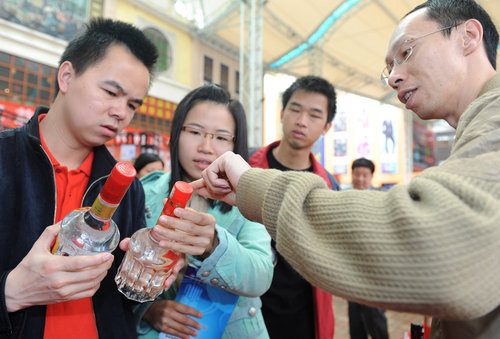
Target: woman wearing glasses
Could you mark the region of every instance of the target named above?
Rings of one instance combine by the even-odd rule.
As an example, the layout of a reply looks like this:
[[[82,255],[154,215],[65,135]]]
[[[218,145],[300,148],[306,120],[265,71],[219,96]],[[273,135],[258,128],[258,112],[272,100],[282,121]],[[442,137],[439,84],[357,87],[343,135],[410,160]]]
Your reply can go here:
[[[260,309],[260,297],[271,285],[273,267],[269,235],[263,225],[251,222],[243,218],[237,208],[222,202],[206,199],[194,193],[188,205],[191,209],[183,210],[180,217],[185,227],[189,227],[192,241],[187,240],[185,250],[189,262],[198,268],[197,277],[204,282],[230,291],[236,294],[241,295],[224,331],[222,338],[269,338]],[[230,100],[228,93],[217,85],[206,85],[193,90],[178,104],[172,123],[170,144],[171,172],[153,172],[141,179],[146,195],[146,204],[150,211],[146,217],[149,228],[154,226],[161,212],[163,199],[167,197],[175,182],[181,180],[189,182],[201,178],[201,172],[218,157],[227,151],[232,151],[247,159],[248,155],[246,118],[243,108],[239,102]],[[174,301],[179,286],[174,285],[152,304],[138,306],[136,313],[140,320],[138,324],[138,332],[141,338],[158,338],[158,332],[164,332],[182,338],[196,335],[201,326],[193,319],[202,318],[202,313],[195,309]]]

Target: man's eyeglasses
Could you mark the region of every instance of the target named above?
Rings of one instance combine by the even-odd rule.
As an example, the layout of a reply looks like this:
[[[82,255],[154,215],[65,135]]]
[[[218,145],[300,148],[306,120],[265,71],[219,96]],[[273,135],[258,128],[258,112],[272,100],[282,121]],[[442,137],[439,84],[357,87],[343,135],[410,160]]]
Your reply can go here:
[[[198,142],[202,142],[206,137],[207,135],[210,136],[213,142],[215,147],[226,147],[234,144],[235,136],[228,133],[211,133],[199,128],[194,127],[190,126],[183,126],[182,131],[186,132],[189,137]]]
[[[403,42],[395,54],[393,58],[393,62],[386,65],[381,74],[381,80],[384,85],[389,86],[389,78],[394,68],[394,64],[401,65],[407,62],[413,53],[413,47],[411,43],[418,39],[426,37],[435,33],[440,32],[457,26],[460,24],[455,24],[450,26],[449,26],[430,32],[408,39]]]

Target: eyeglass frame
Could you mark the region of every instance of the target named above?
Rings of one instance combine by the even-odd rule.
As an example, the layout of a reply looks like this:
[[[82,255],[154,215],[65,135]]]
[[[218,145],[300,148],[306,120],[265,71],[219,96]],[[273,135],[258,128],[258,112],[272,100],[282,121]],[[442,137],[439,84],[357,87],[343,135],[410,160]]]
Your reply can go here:
[[[211,140],[213,141],[215,136],[222,136],[227,137],[231,140],[228,140],[228,145],[235,142],[237,137],[233,135],[228,133],[212,133],[196,127],[186,125],[181,127],[181,131],[187,132],[186,131],[186,129],[191,129],[191,130],[199,132],[203,138],[204,141],[208,134],[209,135],[211,136]]]
[[[399,47],[397,51],[399,51],[403,44],[408,44],[410,49],[408,54],[402,62],[399,62],[395,55],[393,58],[393,62],[392,66],[387,63],[381,73],[380,79],[385,86],[389,86],[389,78],[393,70],[395,64],[400,66],[406,63],[413,53],[413,47],[410,43],[414,41],[442,31],[456,27],[462,23],[458,23],[445,27],[426,33],[420,35],[412,38],[406,39]],[[388,76],[384,75],[387,71]]]

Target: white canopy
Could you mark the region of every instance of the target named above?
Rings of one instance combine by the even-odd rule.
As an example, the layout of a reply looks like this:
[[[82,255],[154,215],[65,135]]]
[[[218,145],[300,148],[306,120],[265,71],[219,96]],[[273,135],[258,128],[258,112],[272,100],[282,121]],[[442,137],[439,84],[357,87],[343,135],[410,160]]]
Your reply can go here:
[[[263,55],[264,71],[277,71],[299,76],[309,74],[317,74],[330,80],[337,88],[372,98],[381,101],[395,104],[399,103],[392,90],[383,86],[380,80],[380,73],[384,66],[384,59],[390,37],[401,17],[424,0],[266,0],[264,5],[263,16]],[[222,39],[237,50],[240,43],[240,0],[183,0],[184,5],[198,6],[198,18],[203,24],[202,29]],[[498,28],[500,28],[500,0],[479,0],[478,2],[487,10]]]

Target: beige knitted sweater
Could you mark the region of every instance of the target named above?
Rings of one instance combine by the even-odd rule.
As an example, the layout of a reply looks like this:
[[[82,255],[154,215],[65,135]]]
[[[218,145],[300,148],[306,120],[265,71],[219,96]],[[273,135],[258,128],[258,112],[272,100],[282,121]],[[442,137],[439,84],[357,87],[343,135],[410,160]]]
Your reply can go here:
[[[237,199],[240,210],[249,219],[264,223],[277,244],[278,250],[297,271],[313,284],[333,294],[356,301],[392,310],[420,313],[448,320],[433,324],[433,337],[450,338],[500,338],[500,282],[500,74],[496,74],[486,85],[479,96],[462,115],[458,123],[456,139],[449,159],[439,166],[425,170],[407,185],[396,185],[387,192],[354,190],[335,192],[326,187],[324,180],[313,174],[272,170],[250,169],[241,178],[238,186]]]

